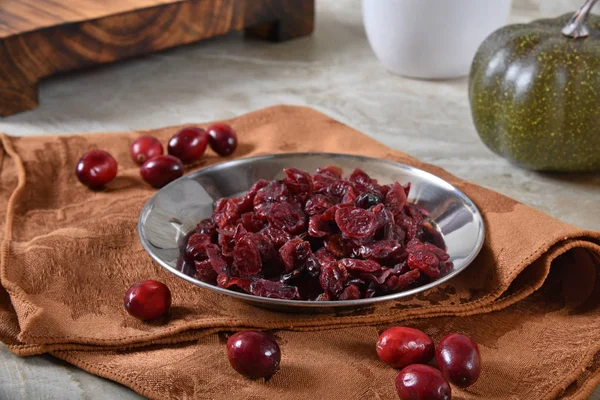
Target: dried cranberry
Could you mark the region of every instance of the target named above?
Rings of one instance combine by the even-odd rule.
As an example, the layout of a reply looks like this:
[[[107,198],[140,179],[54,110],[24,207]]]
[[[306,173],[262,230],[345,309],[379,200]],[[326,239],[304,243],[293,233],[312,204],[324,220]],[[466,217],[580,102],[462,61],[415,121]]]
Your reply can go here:
[[[274,245],[276,249],[280,248],[291,239],[291,236],[286,232],[280,229],[272,227],[268,227],[263,229],[262,233],[266,235]]]
[[[265,227],[265,222],[257,218],[253,212],[247,212],[241,215],[241,222],[245,229],[249,232],[258,232]]]
[[[313,184],[315,190],[322,190],[326,188],[333,183],[339,181],[342,177],[342,170],[335,166],[326,166],[328,167],[318,169],[313,177]]]
[[[336,257],[332,254],[324,247],[315,252],[314,254],[318,261],[322,266],[327,264],[330,262],[337,261]]]
[[[337,181],[330,184],[326,189],[327,194],[332,198],[337,199],[341,203],[343,203],[342,199],[348,191],[352,186],[350,182],[344,181]]]
[[[267,218],[271,225],[275,227],[283,230],[292,234],[298,234],[306,230],[307,224],[306,216],[300,207],[294,204],[287,202],[275,203],[271,208]]]
[[[385,197],[385,204],[388,209],[392,212],[394,216],[399,215],[402,211],[406,203],[407,198],[403,188],[400,184],[396,182],[392,186]]]
[[[366,281],[360,278],[354,277],[351,276],[348,281],[347,284],[350,285],[354,285],[358,287],[362,287],[366,285]]]
[[[259,252],[262,264],[262,272],[266,275],[272,276],[281,272],[281,267],[279,259],[279,254],[269,237],[263,233],[256,233],[250,236],[250,237]]]
[[[352,284],[350,284],[350,285],[346,287],[340,295],[339,294],[338,300],[352,300],[359,299],[361,298],[361,294],[360,290],[356,285]]]
[[[420,228],[417,222],[409,216],[401,214],[396,216],[396,222],[398,226],[400,226],[405,233],[406,240],[409,241],[414,239],[418,240],[419,234],[419,230]]]
[[[289,273],[293,270],[300,269],[304,269],[309,256],[313,256],[309,242],[298,239],[292,239],[279,249],[282,261],[285,267],[285,272]]]
[[[392,272],[395,274],[399,275],[404,274],[412,270],[408,267],[407,261],[406,260],[402,262],[397,264],[392,268]]]
[[[392,273],[385,281],[383,284],[387,292],[398,292],[407,288],[418,280],[420,276],[420,271],[415,269],[416,270],[411,270],[405,273],[400,274],[396,274]]]
[[[248,279],[244,278],[232,277],[228,276],[225,272],[217,276],[217,285],[222,288],[231,289],[237,289],[247,293],[249,293],[249,286],[251,285],[252,281]]]
[[[212,282],[216,280],[218,273],[213,269],[211,261],[207,260],[205,261],[194,261],[196,272],[195,277],[200,280],[206,282]]]
[[[417,250],[409,254],[408,259],[408,266],[412,269],[418,269],[427,276],[432,279],[436,279],[440,277],[440,260],[433,252],[421,250]]]
[[[347,204],[354,205],[358,196],[360,195],[358,191],[353,187],[352,186],[348,186],[345,191],[340,202],[340,204]]]
[[[326,236],[332,232],[327,232],[328,228],[327,224],[322,222],[322,218],[321,215],[314,215],[309,219],[308,230],[308,235],[315,237],[321,238]]]
[[[329,165],[323,168],[319,168],[315,171],[317,175],[327,175],[333,177],[337,179],[341,179],[342,178],[343,170],[340,168],[334,165]]]
[[[254,200],[256,195],[259,190],[267,186],[269,182],[263,179],[260,179],[252,185],[252,186],[237,202],[240,213],[244,213],[252,211],[254,206]]]
[[[328,301],[333,300],[330,294],[326,292],[323,293],[318,295],[315,299],[315,301]]]
[[[295,193],[296,194],[300,193],[309,195],[312,193],[313,187],[312,177],[307,172],[299,170],[295,168],[290,168],[288,169],[284,169],[286,176],[283,181],[291,193]]]
[[[339,204],[331,207],[326,210],[325,211],[321,216],[321,221],[324,222],[330,222],[335,221],[335,215],[338,209],[343,208],[348,208],[352,206],[350,205],[339,205]]]
[[[349,207],[347,208],[339,208],[335,214],[335,221],[342,232],[349,237],[354,238],[366,238],[374,235],[376,229],[375,216],[372,212],[359,208]]]
[[[233,256],[233,251],[235,244],[234,236],[235,234],[235,230],[229,229],[218,229],[218,243],[224,256],[229,257]]]
[[[425,243],[420,241],[416,239],[413,239],[406,244],[406,249],[408,252],[421,251],[426,251],[435,254],[438,259],[442,261],[448,261],[449,255],[445,251],[434,245],[430,243]]]
[[[383,267],[376,262],[371,260],[360,260],[348,258],[339,261],[350,273],[355,274],[362,279],[370,282],[374,282],[380,284],[384,283],[387,278],[392,274],[392,270],[388,268]]]
[[[238,273],[236,274],[242,277],[249,277],[258,275],[261,271],[262,263],[259,251],[255,244],[249,236],[246,236],[236,242],[233,252],[233,258],[232,271]]]
[[[349,177],[348,181],[352,183],[361,193],[367,191],[372,188],[373,183],[371,179],[368,174],[366,174],[362,169],[356,168]]]
[[[271,281],[263,279],[257,279],[250,285],[249,289],[251,294],[262,297],[281,299],[292,300],[298,298],[298,289],[294,286],[289,286],[277,281]]]
[[[270,210],[273,203],[286,201],[290,198],[290,194],[285,184],[281,181],[274,181],[258,190],[253,200],[254,210],[258,218],[267,219]]]
[[[402,251],[402,246],[396,240],[383,240],[360,246],[356,254],[362,258],[375,260],[381,263],[394,262],[394,258]]]
[[[343,238],[339,233],[335,235],[331,235],[327,237],[324,243],[327,251],[335,257],[339,258],[343,258],[348,257],[352,255],[352,248],[348,241]]]
[[[384,235],[384,239],[388,240],[392,240],[396,241],[401,244],[405,242],[406,237],[406,233],[402,227],[398,225],[394,225],[387,229],[386,230]]]
[[[215,223],[219,228],[223,228],[228,225],[234,223],[239,216],[239,212],[238,207],[236,203],[233,199],[226,199],[224,198],[217,201],[215,208],[213,212],[213,219]]]
[[[248,233],[248,232],[241,223],[238,223],[235,227],[234,231],[233,236],[234,241],[236,242],[240,240],[245,237]]]
[[[323,290],[330,293],[331,295],[338,296],[343,290],[347,280],[348,280],[348,273],[345,266],[337,262],[332,262],[321,268],[321,271],[319,279]]]
[[[199,233],[207,235],[213,243],[217,243],[218,233],[216,227],[216,226],[212,220],[213,219],[204,219],[197,225],[196,229],[197,233]]]
[[[311,216],[323,214],[326,210],[334,206],[333,200],[325,195],[319,194],[315,194],[306,202],[304,210],[307,215]]]
[[[185,250],[186,256],[189,260],[203,261],[207,258],[206,251],[207,245],[211,244],[210,243],[210,239],[208,235],[196,233],[191,235],[188,239],[187,245]]]
[[[208,261],[210,262],[211,266],[216,273],[225,273],[227,270],[227,266],[228,266],[227,262],[222,255],[220,250],[218,246],[214,245],[209,245],[206,249],[206,253],[208,257]]]
[[[338,261],[345,266],[348,271],[354,271],[368,273],[374,273],[379,271],[383,268],[377,262],[370,260],[361,260],[349,258],[345,258]]]

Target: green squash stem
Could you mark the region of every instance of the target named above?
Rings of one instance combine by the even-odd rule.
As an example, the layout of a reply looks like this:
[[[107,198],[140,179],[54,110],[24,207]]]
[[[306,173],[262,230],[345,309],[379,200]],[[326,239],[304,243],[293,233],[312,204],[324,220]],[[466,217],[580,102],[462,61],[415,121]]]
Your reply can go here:
[[[589,29],[587,25],[586,26],[586,21],[591,10],[597,1],[598,0],[586,0],[582,7],[573,15],[567,24],[562,30],[562,33],[566,36],[573,38],[586,38],[589,34]]]

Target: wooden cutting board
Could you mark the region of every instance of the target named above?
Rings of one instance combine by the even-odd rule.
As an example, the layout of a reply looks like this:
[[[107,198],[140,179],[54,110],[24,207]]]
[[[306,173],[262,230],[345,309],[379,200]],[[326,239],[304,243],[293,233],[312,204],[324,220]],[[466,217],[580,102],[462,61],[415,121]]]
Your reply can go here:
[[[0,117],[35,108],[38,103],[37,83],[43,78],[59,73],[111,62],[224,34],[236,30],[245,30],[246,34],[272,41],[281,41],[312,34],[314,22],[314,0],[0,0]]]

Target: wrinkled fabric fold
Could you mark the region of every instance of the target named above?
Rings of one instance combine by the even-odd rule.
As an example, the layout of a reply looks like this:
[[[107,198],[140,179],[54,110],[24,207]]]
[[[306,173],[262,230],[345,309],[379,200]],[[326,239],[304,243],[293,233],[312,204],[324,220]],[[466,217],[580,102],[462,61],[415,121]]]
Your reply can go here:
[[[228,121],[238,132],[240,144],[235,157],[287,152],[326,151],[380,157],[421,168],[450,182],[470,197],[485,216],[486,240],[480,255],[462,274],[445,284],[405,300],[333,314],[289,314],[260,309],[225,296],[198,288],[166,272],[151,260],[138,241],[136,227],[139,210],[155,191],[139,178],[139,169],[129,157],[129,144],[139,135],[152,134],[165,143],[178,127],[139,132],[17,138],[3,135],[0,157],[0,208],[2,244],[0,280],[0,339],[16,355],[50,353],[91,372],[122,383],[150,398],[228,398],[232,396],[256,398],[305,398],[318,392],[320,398],[393,398],[394,369],[384,367],[377,359],[373,348],[379,331],[392,324],[401,323],[423,329],[436,339],[451,331],[464,331],[480,343],[485,369],[479,382],[470,389],[454,391],[463,398],[584,398],[599,380],[600,360],[600,233],[576,228],[492,191],[460,179],[443,170],[386,147],[372,139],[308,107],[278,106],[253,112]],[[280,339],[284,356],[281,371],[267,383],[245,380],[234,374],[224,356],[225,333],[243,328],[272,329]],[[122,295],[133,282],[150,278],[164,281],[173,292],[173,306],[168,320],[144,324],[128,316],[122,306]],[[92,191],[79,184],[73,171],[82,153],[95,147],[109,151],[119,161],[119,176],[102,191]],[[211,152],[187,172],[223,161]]]

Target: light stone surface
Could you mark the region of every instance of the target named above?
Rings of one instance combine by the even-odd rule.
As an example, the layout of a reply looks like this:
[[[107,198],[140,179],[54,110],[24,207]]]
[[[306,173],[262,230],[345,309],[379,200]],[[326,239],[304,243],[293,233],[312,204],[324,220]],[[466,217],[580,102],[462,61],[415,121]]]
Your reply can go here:
[[[0,120],[0,132],[16,135],[29,135],[142,129],[227,118],[264,107],[282,103],[312,106],[358,129],[388,145],[440,166],[459,176],[507,195],[560,219],[584,228],[600,230],[600,175],[552,175],[525,171],[492,154],[479,140],[471,121],[467,96],[467,80],[435,81],[410,80],[387,72],[370,50],[362,25],[359,0],[317,0],[317,27],[313,36],[282,44],[273,44],[242,39],[238,33],[154,55],[48,80],[40,85],[41,104],[38,109]],[[127,388],[91,375],[47,356],[17,358],[0,345],[0,399],[132,399],[140,397]],[[539,9],[554,13],[572,9],[584,1],[580,0],[515,0],[512,22],[525,22],[542,15]],[[598,390],[592,399],[600,400]]]

